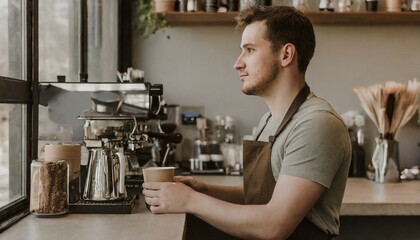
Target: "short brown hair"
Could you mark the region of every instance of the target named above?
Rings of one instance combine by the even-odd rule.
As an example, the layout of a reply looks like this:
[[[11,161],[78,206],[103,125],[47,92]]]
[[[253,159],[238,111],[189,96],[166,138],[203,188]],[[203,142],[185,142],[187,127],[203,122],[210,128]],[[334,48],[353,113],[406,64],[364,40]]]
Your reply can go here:
[[[273,6],[251,5],[240,12],[236,19],[238,29],[243,29],[248,25],[258,21],[264,21],[267,27],[266,38],[272,45],[273,52],[276,52],[287,43],[291,43],[296,47],[298,58],[298,65],[299,71],[303,73],[306,72],[307,67],[314,54],[316,42],[313,27],[311,21],[301,12],[293,7],[281,6]]]

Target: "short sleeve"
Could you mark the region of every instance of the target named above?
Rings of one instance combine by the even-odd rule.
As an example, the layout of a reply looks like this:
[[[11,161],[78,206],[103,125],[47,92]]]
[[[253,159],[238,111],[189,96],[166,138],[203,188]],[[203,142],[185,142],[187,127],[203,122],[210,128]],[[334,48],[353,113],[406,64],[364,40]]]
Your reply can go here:
[[[284,155],[280,175],[290,175],[304,178],[318,183],[329,188],[335,176],[341,165],[346,158],[343,154],[348,153],[349,144],[349,138],[347,129],[339,118],[327,111],[319,111],[311,114],[310,118],[306,117],[303,121],[297,121],[287,137],[284,147]]]

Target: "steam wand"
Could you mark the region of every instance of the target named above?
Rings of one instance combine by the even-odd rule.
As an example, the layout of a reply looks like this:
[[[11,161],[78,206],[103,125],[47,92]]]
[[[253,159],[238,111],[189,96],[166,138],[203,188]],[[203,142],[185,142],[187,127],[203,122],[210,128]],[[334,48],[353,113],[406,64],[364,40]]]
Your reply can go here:
[[[169,142],[166,146],[167,148],[165,153],[164,158],[162,162],[162,166],[163,168],[166,164],[166,163],[169,153],[170,149],[170,145]]]

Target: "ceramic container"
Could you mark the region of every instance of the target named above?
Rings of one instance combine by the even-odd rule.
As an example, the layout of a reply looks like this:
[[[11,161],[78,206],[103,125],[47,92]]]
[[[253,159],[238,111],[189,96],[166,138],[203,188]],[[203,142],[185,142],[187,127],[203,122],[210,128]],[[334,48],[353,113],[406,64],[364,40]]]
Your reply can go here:
[[[154,0],[154,8],[155,12],[160,13],[171,12],[175,10],[175,0]]]

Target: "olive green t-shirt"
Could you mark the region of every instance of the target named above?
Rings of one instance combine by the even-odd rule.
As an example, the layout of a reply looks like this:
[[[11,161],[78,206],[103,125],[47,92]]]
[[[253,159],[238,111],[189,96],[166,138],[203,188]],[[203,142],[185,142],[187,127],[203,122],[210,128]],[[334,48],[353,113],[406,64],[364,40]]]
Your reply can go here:
[[[338,235],[339,231],[339,220],[341,204],[347,180],[349,166],[351,159],[351,144],[347,128],[339,116],[327,102],[311,93],[275,141],[273,145],[271,156],[271,162],[274,179],[275,177],[276,181],[279,175],[287,175],[301,177],[318,183],[327,188],[318,201],[306,216],[308,220],[312,222],[325,232],[332,235]],[[274,135],[284,116],[273,120],[269,112],[262,117],[256,133],[261,133],[257,141],[268,141],[269,136]],[[268,118],[268,125],[264,126]]]

